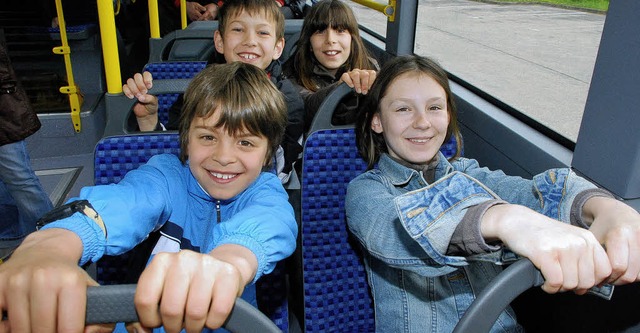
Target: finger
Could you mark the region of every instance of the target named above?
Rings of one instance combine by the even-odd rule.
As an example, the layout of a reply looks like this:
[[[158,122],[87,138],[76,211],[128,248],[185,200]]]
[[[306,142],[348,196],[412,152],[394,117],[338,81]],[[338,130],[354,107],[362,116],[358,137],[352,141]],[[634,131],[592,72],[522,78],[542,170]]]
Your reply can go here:
[[[84,332],[87,333],[109,333],[114,331],[116,325],[114,324],[96,324],[94,325],[90,325],[85,327]]]
[[[30,309],[32,328],[34,332],[55,332],[56,328],[58,303],[58,294],[51,292],[50,286],[45,283],[50,277],[45,276],[44,272],[35,272],[32,277],[33,281],[31,285],[30,292],[31,296]]]
[[[563,276],[563,271],[557,259],[552,257],[547,256],[544,260],[540,266],[535,265],[540,269],[545,281],[541,288],[546,292],[551,294],[559,292],[562,286]],[[533,260],[534,264],[537,262]]]
[[[349,75],[353,83],[354,87],[353,87],[356,92],[360,94],[361,92],[362,94],[361,76],[359,71],[355,70],[351,72],[350,71]]]
[[[615,241],[610,241],[606,242],[607,254],[608,258],[611,268],[611,273],[607,282],[611,283],[616,284],[622,276],[626,273],[629,261],[629,254],[628,243],[619,238],[615,238]]]
[[[588,253],[583,254],[585,255],[578,256],[577,269],[577,276],[578,280],[574,290],[586,290],[590,288],[596,284],[595,257],[595,250],[593,250]]]
[[[366,95],[368,92],[370,75],[369,71],[362,71],[362,73],[360,76],[360,81],[361,91],[363,95]]]
[[[177,267],[171,270],[166,276],[161,298],[160,303],[160,314],[162,318],[162,324],[167,332],[178,332],[181,330],[184,320],[184,313],[191,279],[189,274],[181,267]]]
[[[595,280],[594,285],[600,285],[604,280],[611,276],[612,270],[609,259],[606,252],[603,247],[598,245],[594,247],[593,251],[594,255],[594,270]]]
[[[127,83],[123,88],[123,92],[130,98],[136,98],[140,95],[142,94],[133,78],[129,78],[128,80],[127,78]]]
[[[580,277],[580,273],[579,266],[580,257],[575,255],[574,251],[569,250],[568,252],[562,253],[560,255],[560,264],[562,271],[562,279],[561,286],[559,291],[575,290],[578,285]]]
[[[146,71],[142,73],[144,83],[147,89],[151,89],[153,86],[153,78],[152,73]]]
[[[214,278],[214,274],[197,274],[192,279],[187,300],[187,306],[185,310],[185,328],[187,332],[201,332],[205,325],[211,304],[213,292]]]
[[[153,329],[144,327],[139,322],[135,322],[133,323],[127,323],[125,327],[127,331],[127,332],[134,333],[149,333],[153,332]]]
[[[145,82],[144,77],[142,74],[138,73],[136,73],[133,78],[136,86],[138,90],[141,94],[146,94],[148,93],[148,89]]]
[[[350,88],[354,88],[354,83],[352,79],[351,78],[348,73],[343,73],[340,80],[343,82],[345,82]]]
[[[134,302],[137,310],[141,325],[147,327],[157,327],[161,325],[162,321],[159,310],[159,304],[164,286],[164,281],[168,266],[170,263],[168,254],[164,253],[157,253],[149,265],[142,273],[139,279],[134,298]]]
[[[129,88],[127,84],[124,84],[122,88],[125,96],[131,99],[133,99],[135,96]]]
[[[615,242],[608,242],[607,249],[611,263],[613,273],[609,280],[612,284],[620,285],[634,282],[638,280],[640,268],[640,258],[631,254],[640,253],[640,245],[632,239],[628,237],[624,237],[620,240]],[[613,251],[614,248],[618,251]],[[612,249],[609,248],[611,245]]]
[[[220,277],[215,282],[213,289],[213,298],[206,323],[207,327],[212,328],[217,328],[222,326],[222,325],[229,315],[235,303],[235,301],[238,295],[238,289],[240,288],[238,280],[230,276],[217,275]]]
[[[369,73],[369,75],[367,84],[364,90],[366,91],[365,94],[370,90],[377,76],[377,74],[375,71],[371,70],[367,72]]]
[[[31,332],[30,321],[29,295],[27,290],[28,290],[30,282],[27,278],[14,276],[8,284],[8,288],[7,295],[10,302],[7,302],[7,307],[8,317],[10,324],[10,331],[15,332]],[[55,323],[49,323],[50,327],[55,327]]]
[[[83,330],[85,317],[86,305],[86,293],[87,285],[78,281],[78,283],[72,283],[61,290],[58,296],[58,313],[57,317],[58,327],[58,332],[79,332]],[[73,311],[69,311],[66,309],[74,309]]]

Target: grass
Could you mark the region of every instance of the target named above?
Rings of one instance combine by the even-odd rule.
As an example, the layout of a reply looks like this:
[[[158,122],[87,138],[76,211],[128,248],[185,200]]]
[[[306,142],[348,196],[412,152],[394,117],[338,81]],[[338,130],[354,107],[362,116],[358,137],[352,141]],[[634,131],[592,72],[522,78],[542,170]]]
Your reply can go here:
[[[497,2],[525,3],[533,3],[550,4],[559,6],[563,7],[572,8],[587,9],[599,11],[606,12],[609,4],[609,0],[498,0]]]

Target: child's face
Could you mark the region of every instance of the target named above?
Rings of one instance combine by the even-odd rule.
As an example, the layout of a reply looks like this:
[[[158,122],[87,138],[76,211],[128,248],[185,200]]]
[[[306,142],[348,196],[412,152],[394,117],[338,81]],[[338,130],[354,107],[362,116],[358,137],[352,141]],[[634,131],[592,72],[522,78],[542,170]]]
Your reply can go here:
[[[242,11],[240,14],[227,21],[223,37],[217,29],[214,34],[214,40],[216,49],[219,53],[223,54],[227,63],[238,61],[254,65],[262,69],[266,69],[272,61],[278,59],[282,53],[284,46],[284,38],[277,39],[275,23],[261,13],[250,14],[246,11]]]
[[[383,134],[389,154],[393,157],[415,164],[423,165],[429,163],[438,152],[445,139],[449,122],[449,116],[447,110],[447,97],[444,88],[428,75],[411,73],[405,73],[394,80],[387,89],[386,94],[380,101],[380,112],[373,116],[371,127],[374,132]]]
[[[328,27],[327,29],[313,33],[310,39],[313,53],[318,62],[335,75],[336,72],[339,67],[346,63],[350,55],[352,37],[349,31],[345,29],[337,30]]]
[[[220,113],[218,109],[208,118],[197,117],[192,121],[189,131],[189,141],[188,146],[189,166],[192,173],[199,183],[212,198],[223,200],[230,199],[244,190],[257,179],[265,163],[269,142],[265,137],[253,135],[247,131],[230,136],[225,128],[215,128]]]

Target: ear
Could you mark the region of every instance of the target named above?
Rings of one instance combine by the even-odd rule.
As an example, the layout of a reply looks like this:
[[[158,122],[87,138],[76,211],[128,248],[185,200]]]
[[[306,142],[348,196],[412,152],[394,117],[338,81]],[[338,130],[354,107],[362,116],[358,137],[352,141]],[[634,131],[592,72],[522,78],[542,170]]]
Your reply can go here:
[[[221,34],[219,30],[216,30],[214,33],[214,45],[216,49],[217,52],[221,54],[224,54],[224,48],[223,39]]]
[[[371,123],[371,129],[375,132],[379,134],[381,134],[383,131],[382,125],[381,124],[380,115],[381,114],[378,113],[374,114]]]
[[[286,39],[282,38],[278,40],[275,45],[273,57],[273,60],[275,60],[279,59],[283,52],[285,44],[285,40]]]

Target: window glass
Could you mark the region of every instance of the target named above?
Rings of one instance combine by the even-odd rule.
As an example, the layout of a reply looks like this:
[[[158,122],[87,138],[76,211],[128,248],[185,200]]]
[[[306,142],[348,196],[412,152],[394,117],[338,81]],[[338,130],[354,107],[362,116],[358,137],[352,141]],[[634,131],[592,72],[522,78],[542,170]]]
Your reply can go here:
[[[414,53],[429,56],[439,61],[449,72],[575,142],[578,132],[587,96],[605,18],[604,13],[532,4],[502,4],[461,0],[424,0],[419,2]],[[386,29],[386,22],[373,15],[373,10],[363,8],[356,11],[359,22],[377,32]]]

